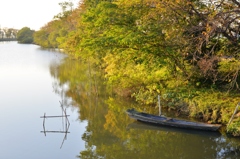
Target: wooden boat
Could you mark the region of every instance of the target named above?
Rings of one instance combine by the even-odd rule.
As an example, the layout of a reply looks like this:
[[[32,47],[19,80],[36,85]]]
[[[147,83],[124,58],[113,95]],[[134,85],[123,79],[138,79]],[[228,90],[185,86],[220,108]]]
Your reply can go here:
[[[158,131],[168,133],[177,133],[189,135],[195,135],[208,137],[212,137],[216,138],[221,136],[221,133],[218,131],[203,131],[195,129],[186,129],[177,127],[165,126],[160,126],[156,124],[151,124],[144,122],[138,121],[134,121],[127,125],[127,129],[143,130]]]
[[[198,122],[189,121],[185,120],[178,119],[165,117],[166,116],[161,116],[153,115],[141,112],[139,112],[134,109],[128,109],[126,112],[129,116],[130,117],[139,121],[147,123],[161,125],[165,126],[169,126],[181,128],[194,129],[205,130],[212,131],[216,131],[222,126],[220,125],[214,124],[210,124]]]

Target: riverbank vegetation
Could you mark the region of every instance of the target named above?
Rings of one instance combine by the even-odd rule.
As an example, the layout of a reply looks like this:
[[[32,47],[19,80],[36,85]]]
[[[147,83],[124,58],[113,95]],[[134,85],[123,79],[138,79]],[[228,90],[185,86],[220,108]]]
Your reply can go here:
[[[179,158],[179,156],[187,158],[200,158],[203,156],[206,158],[212,158],[213,154],[216,154],[214,158],[238,158],[240,145],[238,138],[229,138],[217,132],[208,133],[200,131],[177,129],[162,127],[158,127],[138,122],[134,122],[125,112],[129,107],[157,115],[158,113],[155,108],[144,105],[140,105],[132,100],[128,100],[124,97],[116,96],[111,96],[111,91],[106,91],[106,84],[97,68],[95,69],[89,67],[89,63],[84,63],[66,57],[61,64],[52,63],[50,68],[51,74],[54,80],[53,89],[63,100],[64,106],[75,110],[75,106],[79,112],[78,120],[81,122],[87,121],[86,129],[82,136],[82,140],[86,142],[85,147],[79,154],[79,158],[112,158],[116,159],[131,158],[135,158],[137,153],[141,152],[137,157],[139,159],[151,158],[151,159],[167,156],[162,158]],[[174,116],[174,112],[169,112],[164,109],[162,114],[169,116]],[[194,146],[194,150],[191,149],[191,157],[188,151]],[[64,87],[66,83],[69,88]],[[174,150],[174,156],[170,156],[171,155]],[[148,145],[152,145],[150,150]],[[159,156],[159,149],[161,153]],[[182,155],[188,155],[186,157]]]
[[[35,31],[30,29],[31,28],[25,27],[24,27],[18,31],[17,35],[17,39],[18,43],[27,44],[32,44],[33,42],[33,35]]]
[[[240,100],[239,89],[240,78],[239,73],[240,68],[239,53],[240,49],[239,44],[239,21],[240,3],[234,0],[213,1],[189,0],[133,0],[129,1],[125,0],[84,0],[80,2],[78,7],[74,9],[71,2],[67,2],[59,3],[63,11],[55,16],[53,20],[34,33],[34,42],[37,44],[47,48],[60,48],[73,57],[88,62],[91,67],[97,67],[103,69],[106,80],[117,95],[134,98],[139,103],[155,106],[158,93],[162,98],[162,104],[170,110],[174,110],[180,114],[185,114],[202,120],[206,122],[227,124],[237,104]],[[228,128],[228,132],[236,136],[240,136],[240,118],[236,118]]]

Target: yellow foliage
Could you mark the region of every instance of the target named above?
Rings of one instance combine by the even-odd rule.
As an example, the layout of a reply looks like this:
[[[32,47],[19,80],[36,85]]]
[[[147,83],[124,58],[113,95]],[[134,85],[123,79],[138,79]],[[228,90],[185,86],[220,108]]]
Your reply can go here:
[[[219,69],[220,72],[229,73],[229,72],[238,71],[240,68],[240,61],[233,60],[229,59],[231,60],[224,59],[226,60],[223,60],[220,62],[219,63],[220,66]]]

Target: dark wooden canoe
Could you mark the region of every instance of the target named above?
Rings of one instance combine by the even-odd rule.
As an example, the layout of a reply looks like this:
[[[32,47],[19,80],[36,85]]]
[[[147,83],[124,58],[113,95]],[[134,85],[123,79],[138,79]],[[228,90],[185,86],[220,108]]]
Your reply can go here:
[[[161,116],[153,115],[141,112],[139,112],[134,109],[128,109],[126,112],[129,116],[130,117],[139,121],[148,123],[153,124],[161,125],[165,126],[169,126],[181,128],[194,129],[204,130],[213,131],[217,131],[221,126],[222,125],[210,124],[190,121],[178,119],[165,117],[166,116]]]

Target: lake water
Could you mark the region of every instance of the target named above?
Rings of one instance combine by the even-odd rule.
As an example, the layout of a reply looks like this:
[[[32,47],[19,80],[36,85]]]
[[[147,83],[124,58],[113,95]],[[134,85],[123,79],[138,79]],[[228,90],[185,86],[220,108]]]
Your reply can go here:
[[[21,45],[14,42],[1,42],[0,45],[0,124],[1,128],[0,135],[0,145],[1,149],[0,158],[3,159],[57,159],[74,158],[78,155],[80,151],[85,149],[81,136],[84,133],[87,122],[78,122],[78,108],[68,108],[67,113],[71,115],[68,119],[71,123],[69,130],[70,132],[61,149],[60,150],[61,144],[65,134],[55,133],[46,134],[46,138],[40,131],[43,131],[43,119],[39,118],[45,114],[48,115],[62,115],[62,112],[59,101],[63,99],[53,91],[53,77],[51,76],[49,68],[51,64],[59,64],[65,56],[60,53],[41,49],[37,46],[33,45]],[[56,131],[63,130],[61,118],[54,118],[45,120],[45,129],[51,131]]]
[[[83,65],[78,61],[69,59],[63,54],[59,52],[50,50],[43,50],[39,46],[19,44],[15,42],[0,42],[0,124],[1,128],[0,135],[0,146],[1,148],[0,159],[66,159],[83,158],[130,159],[174,159],[178,158],[189,159],[217,159],[226,158],[231,159],[240,158],[240,150],[239,152],[240,140],[237,138],[230,138],[223,134],[212,132],[194,131],[152,126],[136,122],[128,117],[123,111],[131,107],[141,110],[144,108],[126,99],[117,98],[111,95],[111,89],[107,89],[103,82],[100,73],[94,70],[90,64]],[[62,108],[66,110],[66,114],[71,115],[68,117],[69,123],[62,117],[44,119],[39,117],[44,115],[49,116],[58,116],[63,114]],[[157,109],[149,109],[145,110],[157,113]]]

